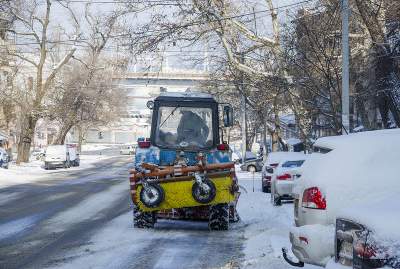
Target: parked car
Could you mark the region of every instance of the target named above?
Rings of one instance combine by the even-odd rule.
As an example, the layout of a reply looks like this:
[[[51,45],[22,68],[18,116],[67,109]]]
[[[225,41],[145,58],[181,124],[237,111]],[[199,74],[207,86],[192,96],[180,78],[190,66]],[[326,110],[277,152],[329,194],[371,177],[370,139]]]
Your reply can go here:
[[[9,168],[9,164],[10,160],[9,156],[5,149],[1,148],[0,149],[0,168],[4,168],[7,169]]]
[[[127,144],[122,146],[121,146],[120,150],[120,154],[123,155],[134,155],[136,150],[136,146],[131,144]]]
[[[248,161],[254,160],[256,159],[260,159],[257,156],[257,155],[250,151],[247,151],[245,156],[245,162]],[[236,154],[238,158],[237,159],[233,159],[238,163],[242,163],[242,153],[240,152],[236,152]]]
[[[34,149],[31,151],[31,155],[34,159],[39,160],[43,159],[45,154],[45,149],[41,148],[43,149]]]
[[[263,160],[262,158],[258,158],[256,159],[249,159],[244,162],[240,167],[242,171],[254,172],[258,172],[262,170],[263,164]]]
[[[270,192],[271,190],[271,180],[277,166],[284,160],[293,156],[298,157],[298,155],[303,153],[293,152],[272,152],[268,154],[266,161],[263,166],[262,169],[262,191],[265,192]]]
[[[78,167],[76,166],[80,166],[80,159],[79,154],[77,150],[77,147],[73,145],[68,145],[68,150],[70,162],[71,166]]]
[[[71,166],[69,152],[67,146],[68,145],[49,145],[46,150],[44,161],[44,167],[46,170],[59,167],[68,168]]]
[[[318,152],[326,154],[312,154],[304,164],[301,170],[301,175],[295,187],[294,217],[296,226],[290,231],[290,239],[294,255],[302,262],[321,266],[325,266],[335,254],[334,239],[336,218],[341,211],[352,206],[364,205],[378,198],[397,196],[400,192],[400,182],[398,172],[398,165],[400,158],[400,129],[393,129],[353,134],[342,136],[322,138],[316,141],[315,146]],[[379,214],[373,215],[369,214],[379,222],[385,222],[385,219],[381,218]],[[397,203],[397,198],[391,203]]]
[[[337,268],[339,264],[346,268],[400,268],[400,232],[399,228],[400,218],[400,203],[393,202],[398,200],[398,195],[392,197],[372,199],[365,203],[355,205],[345,209],[339,213],[336,220],[335,239],[335,255],[330,264],[326,268]]]
[[[286,157],[276,168],[276,170],[273,174],[271,180],[271,202],[276,206],[281,204],[282,200],[293,200],[293,187],[297,180],[300,176],[299,168],[303,165],[308,156],[307,154],[297,153]]]

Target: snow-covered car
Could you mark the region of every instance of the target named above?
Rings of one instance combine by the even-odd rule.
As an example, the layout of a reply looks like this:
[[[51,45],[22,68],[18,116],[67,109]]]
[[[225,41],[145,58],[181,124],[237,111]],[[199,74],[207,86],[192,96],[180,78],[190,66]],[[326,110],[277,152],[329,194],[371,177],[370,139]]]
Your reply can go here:
[[[304,164],[301,170],[301,175],[295,187],[294,217],[296,226],[290,231],[290,239],[292,246],[292,251],[301,262],[323,266],[334,256],[335,250],[334,245],[335,223],[339,212],[348,207],[364,204],[377,198],[390,197],[400,193],[400,182],[398,174],[398,165],[400,158],[400,129],[394,129],[359,133],[343,136],[321,138],[315,142],[316,151],[324,154],[312,154]]]
[[[9,156],[5,149],[1,148],[0,149],[0,168],[3,168],[8,169],[9,165],[9,160],[10,162]]]
[[[271,180],[274,174],[275,170],[280,163],[286,159],[290,158],[293,156],[297,157],[300,156],[304,155],[304,154],[296,152],[273,152],[269,153],[265,162],[262,168],[262,191],[265,192],[270,192],[271,190]]]
[[[258,172],[262,170],[263,165],[263,161],[262,158],[258,158],[256,159],[249,159],[244,162],[240,167],[242,171],[254,172]]]
[[[120,150],[120,154],[123,155],[133,155],[135,154],[136,146],[131,144],[129,144],[121,146]]]
[[[46,150],[44,161],[44,168],[47,170],[53,168],[59,167],[68,168],[71,166],[69,152],[67,146],[68,145],[49,145]]]
[[[337,265],[341,265],[346,268],[400,268],[400,231],[399,227],[400,221],[400,203],[394,201],[398,200],[398,195],[377,200],[373,199],[367,202],[349,207],[340,212],[336,220],[335,247],[335,258],[331,263],[336,265],[328,265],[327,268],[337,268]]]
[[[271,202],[275,205],[281,205],[282,200],[293,200],[293,187],[297,180],[301,176],[299,169],[307,159],[308,155],[302,153],[298,153],[298,156],[294,155],[288,156],[277,166],[276,170],[272,176],[271,183]]]

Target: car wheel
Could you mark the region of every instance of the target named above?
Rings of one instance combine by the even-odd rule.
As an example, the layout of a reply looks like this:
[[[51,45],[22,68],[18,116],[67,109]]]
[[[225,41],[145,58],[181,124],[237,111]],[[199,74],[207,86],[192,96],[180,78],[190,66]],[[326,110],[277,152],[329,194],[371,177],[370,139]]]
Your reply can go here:
[[[247,167],[247,171],[250,172],[252,172],[253,173],[257,171],[256,167],[252,165],[250,165]]]

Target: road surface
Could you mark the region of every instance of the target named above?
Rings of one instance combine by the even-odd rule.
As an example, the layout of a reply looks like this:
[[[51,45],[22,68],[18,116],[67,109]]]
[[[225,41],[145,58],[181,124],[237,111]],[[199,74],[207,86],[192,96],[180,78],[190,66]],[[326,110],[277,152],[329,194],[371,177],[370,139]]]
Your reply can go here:
[[[118,156],[98,162],[93,168],[75,171],[55,171],[49,175],[47,180],[0,189],[0,268],[149,268],[238,268],[238,261],[243,257],[244,225],[239,223],[228,232],[209,232],[205,222],[184,222],[160,221],[154,230],[141,230],[133,228],[130,207],[128,178],[131,156]],[[101,154],[113,154],[109,150]],[[89,152],[94,155],[100,152]]]

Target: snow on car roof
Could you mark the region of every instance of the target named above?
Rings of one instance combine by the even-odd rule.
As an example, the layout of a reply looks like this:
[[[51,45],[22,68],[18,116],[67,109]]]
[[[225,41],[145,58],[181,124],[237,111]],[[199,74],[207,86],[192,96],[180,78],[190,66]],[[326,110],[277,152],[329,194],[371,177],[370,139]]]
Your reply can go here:
[[[302,188],[319,187],[326,196],[328,216],[333,219],[338,210],[348,206],[374,199],[380,199],[396,193],[400,193],[399,167],[400,159],[400,129],[388,130],[367,132],[344,136],[328,138],[323,139],[324,143],[329,141],[330,145],[336,144],[334,149],[326,154],[312,154],[311,158],[305,162],[302,168],[302,176],[298,184],[299,188],[295,187],[297,192]]]
[[[314,147],[319,147],[333,149],[338,147],[345,146],[350,143],[351,143],[356,139],[365,139],[369,140],[374,139],[378,139],[378,137],[385,134],[390,134],[388,135],[395,133],[399,134],[399,133],[398,129],[387,129],[389,130],[370,131],[358,133],[353,133],[348,135],[342,136],[341,135],[337,136],[332,136],[319,138],[314,144]]]
[[[299,158],[301,159],[306,158],[306,154],[305,154],[301,152],[270,152],[267,157],[266,164],[268,164],[279,163],[283,161],[295,160],[299,160]]]

